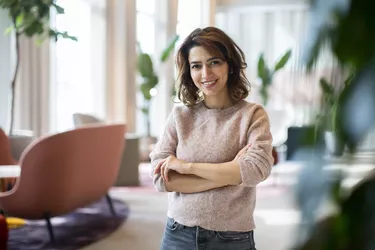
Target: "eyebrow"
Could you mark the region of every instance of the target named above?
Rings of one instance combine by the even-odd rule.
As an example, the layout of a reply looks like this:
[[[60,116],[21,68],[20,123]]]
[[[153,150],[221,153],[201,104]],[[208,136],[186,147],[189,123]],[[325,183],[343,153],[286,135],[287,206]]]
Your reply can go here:
[[[207,62],[218,59],[221,59],[217,57],[212,57],[208,59]],[[200,61],[194,61],[190,62],[190,64],[197,64],[202,62]]]

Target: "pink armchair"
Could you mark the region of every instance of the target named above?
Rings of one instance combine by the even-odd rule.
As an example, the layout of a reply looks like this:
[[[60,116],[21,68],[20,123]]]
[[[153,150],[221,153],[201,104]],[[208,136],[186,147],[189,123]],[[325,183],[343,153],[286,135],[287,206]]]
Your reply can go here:
[[[71,212],[76,209],[87,205],[98,200],[105,195],[112,213],[115,214],[111,200],[107,193],[116,179],[124,145],[123,137],[126,127],[123,123],[118,125],[97,125],[87,126],[37,139],[25,149],[20,158],[21,173],[13,189],[0,195],[0,207],[7,214],[27,219],[46,219],[51,241],[55,241],[50,218]]]
[[[4,131],[0,128],[0,165],[16,165],[17,163],[17,162],[13,157],[11,153],[11,147],[8,136],[6,135]]]
[[[11,147],[8,136],[6,135],[4,131],[0,128],[0,165],[16,165],[18,164],[17,160],[13,158],[11,151]],[[0,181],[0,191],[4,191],[8,190],[12,188],[16,180],[15,178],[1,178]]]

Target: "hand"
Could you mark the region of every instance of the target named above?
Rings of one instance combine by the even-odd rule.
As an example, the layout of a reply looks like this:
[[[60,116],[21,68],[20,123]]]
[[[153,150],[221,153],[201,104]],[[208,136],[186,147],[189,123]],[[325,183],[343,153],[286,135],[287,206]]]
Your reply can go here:
[[[184,161],[180,160],[173,155],[172,155],[167,158],[160,161],[155,168],[154,173],[154,174],[158,174],[160,173],[164,181],[168,181],[168,173],[171,169],[181,174],[188,174],[188,164]]]
[[[249,148],[251,147],[251,144],[249,144],[247,145],[237,153],[237,154],[233,161],[235,161],[239,159],[239,158],[243,156],[248,149]]]

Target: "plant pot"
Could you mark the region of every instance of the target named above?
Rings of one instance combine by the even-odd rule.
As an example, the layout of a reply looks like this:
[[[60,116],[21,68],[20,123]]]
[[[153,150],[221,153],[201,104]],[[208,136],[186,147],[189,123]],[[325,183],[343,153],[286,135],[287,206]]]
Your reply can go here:
[[[329,153],[330,154],[334,156],[340,156],[343,154],[345,146],[344,142],[339,137],[336,133],[330,131],[326,131],[325,134],[325,140],[326,148]]]
[[[150,162],[149,154],[151,153],[157,141],[157,138],[152,136],[144,136],[140,138],[140,158],[141,162]]]

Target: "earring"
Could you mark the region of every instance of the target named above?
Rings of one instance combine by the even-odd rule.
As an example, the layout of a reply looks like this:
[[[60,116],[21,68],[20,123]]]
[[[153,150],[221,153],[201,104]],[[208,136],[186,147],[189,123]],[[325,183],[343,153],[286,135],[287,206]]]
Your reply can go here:
[[[230,70],[229,74],[232,75],[233,74],[233,70]]]

